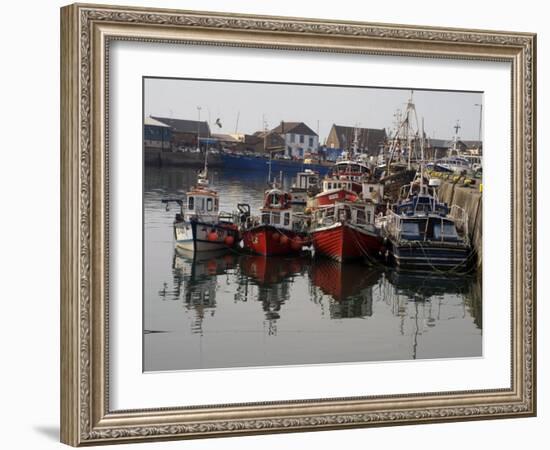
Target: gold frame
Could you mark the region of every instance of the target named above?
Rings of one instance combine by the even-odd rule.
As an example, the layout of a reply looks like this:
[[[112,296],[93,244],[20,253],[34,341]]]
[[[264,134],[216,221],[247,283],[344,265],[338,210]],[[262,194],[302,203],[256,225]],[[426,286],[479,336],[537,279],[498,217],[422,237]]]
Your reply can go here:
[[[75,4],[61,9],[61,397],[61,441],[72,446],[153,440],[321,430],[328,429],[528,416],[536,415],[536,290],[535,131],[536,35],[525,33],[409,26],[280,17]],[[280,402],[132,411],[110,411],[108,405],[108,257],[108,196],[107,100],[109,43],[113,40],[131,40],[246,47],[427,57],[507,61],[512,65],[512,300],[512,324],[511,387],[507,389]]]

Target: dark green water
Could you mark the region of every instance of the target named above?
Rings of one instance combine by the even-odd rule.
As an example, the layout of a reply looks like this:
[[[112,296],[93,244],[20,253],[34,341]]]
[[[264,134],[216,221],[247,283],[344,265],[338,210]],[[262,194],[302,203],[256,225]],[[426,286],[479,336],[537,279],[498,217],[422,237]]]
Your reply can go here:
[[[388,269],[369,267],[361,263],[339,264],[323,258],[270,258],[234,253],[195,256],[174,251],[172,223],[176,208],[167,211],[161,198],[180,196],[195,182],[196,169],[146,167],[144,180],[144,371],[152,371],[306,364],[468,357],[482,356],[482,311],[480,275],[453,279],[426,275],[404,275]],[[267,176],[257,172],[236,172],[211,171],[211,184],[220,194],[221,210],[232,211],[239,202],[250,203],[254,212],[261,206]]]

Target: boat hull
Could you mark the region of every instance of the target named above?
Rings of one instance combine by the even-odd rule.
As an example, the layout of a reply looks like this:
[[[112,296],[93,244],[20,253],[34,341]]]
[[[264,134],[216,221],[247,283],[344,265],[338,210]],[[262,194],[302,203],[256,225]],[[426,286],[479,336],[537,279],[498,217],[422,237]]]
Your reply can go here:
[[[462,244],[458,245],[454,245],[450,244],[446,245],[432,242],[416,242],[412,241],[405,244],[399,243],[391,243],[391,253],[396,266],[402,269],[430,271],[434,270],[451,271],[464,271],[468,266],[471,259],[471,251],[468,246]]]
[[[327,256],[341,262],[363,258],[375,258],[379,257],[383,246],[382,239],[379,233],[369,231],[363,228],[346,223],[339,222],[331,226],[317,229],[312,232],[312,241],[316,253]]]
[[[245,249],[254,253],[266,256],[282,255],[297,254],[301,252],[303,245],[306,245],[305,235],[288,230],[281,230],[273,226],[267,225],[261,225],[248,230],[242,233],[243,244]]]
[[[175,242],[178,249],[191,252],[209,252],[222,250],[234,247],[237,245],[240,239],[238,231],[234,226],[224,223],[206,223],[193,220],[189,222],[178,222],[174,224]],[[233,238],[229,246],[226,239],[229,236]],[[214,232],[216,236],[214,240],[212,237]]]
[[[271,161],[267,158],[259,156],[254,156],[236,155],[229,153],[221,153],[221,158],[224,168],[239,170],[257,170],[267,172],[269,171],[269,166],[271,163],[271,173],[277,173],[282,170],[285,173],[297,173],[309,169],[319,172],[322,176],[330,171],[332,164],[324,164],[306,163],[296,160],[284,160],[272,159]]]

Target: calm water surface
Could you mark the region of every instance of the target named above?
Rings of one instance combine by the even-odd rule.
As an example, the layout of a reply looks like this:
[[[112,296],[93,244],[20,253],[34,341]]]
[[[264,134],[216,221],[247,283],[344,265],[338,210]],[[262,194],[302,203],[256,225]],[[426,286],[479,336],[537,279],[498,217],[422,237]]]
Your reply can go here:
[[[196,169],[146,167],[145,173],[144,218],[144,371],[151,371],[393,360],[482,356],[481,276],[452,278],[406,275],[387,269],[369,267],[360,263],[339,264],[325,258],[265,257],[235,253],[196,255],[175,251],[172,224],[177,206],[168,211],[160,199],[167,197],[180,197],[195,183]],[[211,170],[211,184],[220,194],[220,208],[231,212],[237,203],[249,203],[254,213],[261,205],[267,177],[259,172],[237,173]]]

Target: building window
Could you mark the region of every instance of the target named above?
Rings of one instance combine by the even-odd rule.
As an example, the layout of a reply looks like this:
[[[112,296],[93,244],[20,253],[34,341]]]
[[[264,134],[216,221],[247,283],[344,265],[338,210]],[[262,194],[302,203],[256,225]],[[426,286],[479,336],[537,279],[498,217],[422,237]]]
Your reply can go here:
[[[309,137],[309,146],[312,147],[314,146],[314,139],[313,137]]]
[[[300,143],[304,143],[304,135],[299,135],[299,139]]]
[[[293,143],[295,142],[295,135],[293,134],[289,134],[290,138],[290,142]]]

